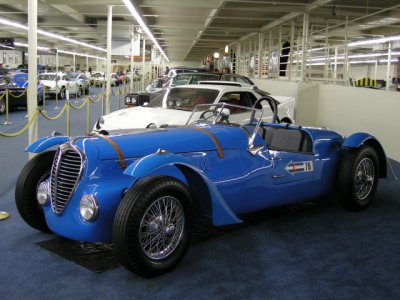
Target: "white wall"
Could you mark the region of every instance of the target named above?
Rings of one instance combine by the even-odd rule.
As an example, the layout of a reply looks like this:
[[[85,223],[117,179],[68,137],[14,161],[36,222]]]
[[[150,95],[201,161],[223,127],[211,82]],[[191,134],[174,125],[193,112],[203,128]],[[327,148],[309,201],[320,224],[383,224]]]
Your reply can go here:
[[[332,85],[320,85],[319,90],[319,94],[316,126],[324,126],[338,131],[345,135],[349,134],[356,131],[362,131],[371,133],[380,141],[388,156],[400,162],[400,123],[397,121],[400,110],[400,92],[370,89],[366,88],[347,87]]]
[[[345,136],[358,131],[367,132],[375,136],[382,144],[387,156],[395,160],[400,162],[400,122],[397,121],[400,110],[400,92],[395,91],[377,90],[367,88],[351,87],[326,84],[292,82],[266,79],[254,79],[254,81],[259,88],[267,91],[274,95],[292,96],[296,97],[295,119],[297,124],[307,126],[326,127],[337,131]]]

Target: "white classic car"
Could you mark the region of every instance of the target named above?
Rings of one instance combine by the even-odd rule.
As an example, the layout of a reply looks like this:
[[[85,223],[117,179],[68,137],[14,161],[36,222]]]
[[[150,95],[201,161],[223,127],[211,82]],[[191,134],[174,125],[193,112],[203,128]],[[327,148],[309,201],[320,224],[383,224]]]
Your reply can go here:
[[[103,72],[93,72],[90,79],[91,84],[95,86],[99,86],[102,87],[106,85],[107,79],[106,74]],[[117,78],[116,73],[111,73],[111,77],[110,84],[111,86],[115,86],[118,85],[117,82]]]
[[[56,73],[52,73],[48,72],[49,73],[42,73],[38,75],[38,79],[43,86],[46,94],[51,94],[53,95],[58,94],[58,99],[64,99],[66,96],[66,91],[70,92],[68,93],[77,95],[79,97],[81,87],[79,83],[75,81],[71,80],[71,78],[65,73],[60,72]]]
[[[184,125],[188,119],[195,106],[201,104],[209,104],[222,102],[232,104],[238,106],[237,110],[230,110],[230,119],[238,123],[246,121],[241,119],[241,113],[240,106],[253,107],[255,104],[259,106],[262,105],[256,101],[269,93],[247,86],[243,86],[230,82],[223,82],[219,81],[218,83],[206,84],[186,85],[170,88],[152,100],[146,105],[119,110],[103,116],[96,122],[93,128],[95,132],[103,131],[124,130],[136,128],[155,128],[167,125]],[[294,113],[295,99],[292,97],[280,96],[271,96],[276,102],[278,109],[278,116],[281,122],[294,123]],[[266,102],[260,108],[264,108],[264,117],[265,121],[272,120],[273,114],[269,106]]]

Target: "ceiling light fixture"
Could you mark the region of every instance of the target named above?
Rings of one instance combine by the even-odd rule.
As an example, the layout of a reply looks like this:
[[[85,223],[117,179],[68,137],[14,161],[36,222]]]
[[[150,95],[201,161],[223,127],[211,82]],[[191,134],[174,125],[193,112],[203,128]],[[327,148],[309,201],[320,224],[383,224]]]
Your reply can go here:
[[[365,40],[354,42],[349,43],[348,46],[358,46],[372,44],[380,44],[389,42],[394,41],[400,40],[400,36],[389,36],[391,37],[386,37],[375,39]]]
[[[37,33],[50,37],[61,40],[65,41],[82,46],[86,47],[91,48],[98,51],[107,52],[107,50],[93,45],[82,42],[69,38],[56,34],[52,33],[39,29],[38,28]],[[0,18],[0,24],[6,25],[22,29],[27,31],[28,30],[28,26],[3,18]]]
[[[131,1],[129,0],[122,0],[125,5],[131,13],[135,20],[138,22],[140,26],[151,40],[158,49],[162,54],[167,61],[168,63],[169,61],[169,59],[161,47],[158,43],[149,29],[139,14],[134,6],[133,6]]]
[[[61,53],[80,56],[95,58],[106,60],[106,58],[92,55],[75,52],[68,51],[60,49],[55,49],[60,53]],[[16,46],[29,48],[29,45],[24,43],[16,42],[13,44]],[[40,46],[36,46],[38,50],[49,51],[49,52],[53,50],[52,49],[47,47]]]

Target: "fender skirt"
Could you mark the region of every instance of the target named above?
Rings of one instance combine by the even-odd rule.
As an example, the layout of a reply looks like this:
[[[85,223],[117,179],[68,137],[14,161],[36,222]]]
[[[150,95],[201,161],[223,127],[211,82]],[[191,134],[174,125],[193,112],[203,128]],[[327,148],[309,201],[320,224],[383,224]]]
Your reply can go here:
[[[173,165],[179,168],[184,167],[189,168],[199,175],[205,183],[211,196],[212,206],[212,220],[214,225],[218,226],[232,224],[242,223],[241,219],[237,217],[235,213],[230,209],[217,189],[210,179],[201,171],[190,164],[189,160],[179,155],[168,153],[163,153],[161,154],[152,154],[144,157],[134,162],[124,170],[124,174],[140,178],[147,176],[163,166]]]

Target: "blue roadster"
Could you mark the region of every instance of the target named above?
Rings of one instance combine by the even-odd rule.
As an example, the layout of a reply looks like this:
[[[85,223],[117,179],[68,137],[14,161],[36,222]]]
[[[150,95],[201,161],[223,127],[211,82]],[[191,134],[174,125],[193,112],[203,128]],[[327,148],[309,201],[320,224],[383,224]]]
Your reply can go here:
[[[29,225],[44,232],[51,232],[73,240],[96,242],[113,242],[116,255],[124,267],[137,274],[148,277],[157,276],[170,270],[178,264],[186,253],[196,224],[201,220],[217,226],[241,223],[241,215],[271,207],[295,203],[317,198],[335,192],[345,208],[352,211],[358,211],[367,207],[374,198],[379,178],[386,178],[390,169],[381,144],[370,134],[358,132],[346,138],[331,130],[276,123],[276,115],[272,123],[262,123],[262,110],[220,103],[196,106],[186,126],[170,126],[154,129],[149,128],[118,132],[103,132],[81,137],[69,137],[56,134],[36,141],[27,148],[29,152],[38,153],[22,170],[16,185],[16,205],[21,216]],[[240,117],[241,124],[234,123],[235,115],[238,111],[249,114],[247,118]],[[268,102],[272,110],[276,111],[275,103],[269,96],[258,100]],[[48,150],[55,145],[57,150]]]

